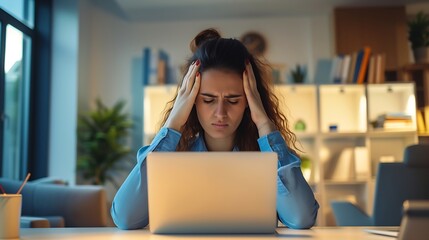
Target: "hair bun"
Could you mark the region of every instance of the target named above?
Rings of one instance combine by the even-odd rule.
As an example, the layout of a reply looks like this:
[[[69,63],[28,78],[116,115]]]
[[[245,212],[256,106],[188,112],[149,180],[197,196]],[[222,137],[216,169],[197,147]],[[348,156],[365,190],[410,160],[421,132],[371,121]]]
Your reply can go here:
[[[191,51],[194,53],[201,44],[211,39],[217,39],[221,37],[219,32],[216,30],[212,28],[207,29],[202,31],[191,41],[190,46]]]

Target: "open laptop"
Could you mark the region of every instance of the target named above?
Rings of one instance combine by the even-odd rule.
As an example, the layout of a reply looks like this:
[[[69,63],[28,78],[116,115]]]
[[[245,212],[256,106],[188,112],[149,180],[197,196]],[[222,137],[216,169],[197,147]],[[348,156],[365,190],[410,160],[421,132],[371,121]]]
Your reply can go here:
[[[276,205],[277,183],[277,154],[272,152],[152,152],[147,157],[148,202],[149,208],[149,228],[152,233],[274,233],[277,224]]]
[[[429,200],[406,200],[403,205],[403,214],[400,227],[385,227],[373,229],[365,229],[365,231],[374,234],[396,238],[399,240],[412,240],[429,239]]]

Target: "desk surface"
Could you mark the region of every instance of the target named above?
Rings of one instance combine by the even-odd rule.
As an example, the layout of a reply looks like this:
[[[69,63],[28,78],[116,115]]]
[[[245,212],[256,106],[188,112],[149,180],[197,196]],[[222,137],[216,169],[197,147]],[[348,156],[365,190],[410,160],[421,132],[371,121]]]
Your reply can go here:
[[[277,234],[241,235],[161,235],[151,234],[147,229],[139,230],[120,230],[116,228],[25,228],[21,229],[21,240],[31,240],[35,239],[39,240],[60,239],[89,240],[107,240],[111,239],[124,240],[144,240],[148,239],[153,240],[178,239],[251,239],[255,240],[262,239],[285,239],[289,238],[295,240],[308,240],[312,239],[329,240],[394,240],[395,238],[380,236],[371,234],[364,231],[365,227],[343,227],[321,228],[316,227],[309,230],[294,230],[286,228],[277,228]]]

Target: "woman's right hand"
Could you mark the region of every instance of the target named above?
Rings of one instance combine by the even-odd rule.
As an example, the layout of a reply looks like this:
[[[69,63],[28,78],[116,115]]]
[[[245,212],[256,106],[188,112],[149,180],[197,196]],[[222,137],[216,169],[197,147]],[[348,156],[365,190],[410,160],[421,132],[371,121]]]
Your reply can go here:
[[[200,66],[200,60],[198,60],[191,64],[186,75],[183,80],[177,96],[172,109],[167,120],[166,121],[164,127],[171,128],[175,130],[180,131],[181,127],[185,124],[189,116],[195,102],[198,93],[200,88],[201,75],[198,71]]]

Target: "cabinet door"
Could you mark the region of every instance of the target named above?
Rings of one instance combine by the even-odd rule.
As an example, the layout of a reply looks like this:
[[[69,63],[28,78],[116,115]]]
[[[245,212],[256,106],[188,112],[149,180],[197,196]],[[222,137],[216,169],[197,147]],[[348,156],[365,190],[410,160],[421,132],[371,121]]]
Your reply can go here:
[[[322,133],[331,132],[345,133],[352,132],[366,132],[367,127],[366,124],[366,102],[365,89],[363,85],[321,85],[319,89],[320,105],[320,129]]]

